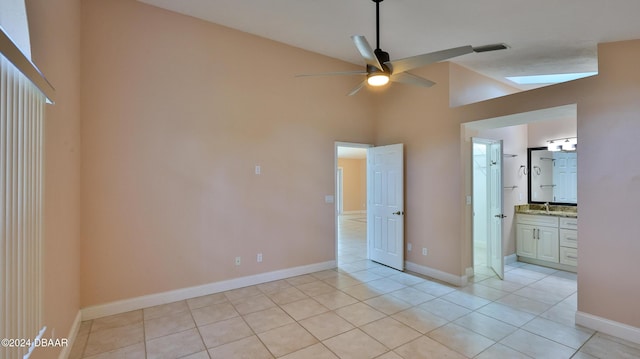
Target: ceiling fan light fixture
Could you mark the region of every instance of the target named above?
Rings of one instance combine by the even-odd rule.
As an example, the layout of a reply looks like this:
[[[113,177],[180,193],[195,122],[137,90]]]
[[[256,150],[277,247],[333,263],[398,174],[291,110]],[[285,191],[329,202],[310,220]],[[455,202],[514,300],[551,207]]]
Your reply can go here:
[[[387,73],[374,73],[367,76],[367,83],[371,86],[377,87],[386,85],[389,81],[390,79]]]

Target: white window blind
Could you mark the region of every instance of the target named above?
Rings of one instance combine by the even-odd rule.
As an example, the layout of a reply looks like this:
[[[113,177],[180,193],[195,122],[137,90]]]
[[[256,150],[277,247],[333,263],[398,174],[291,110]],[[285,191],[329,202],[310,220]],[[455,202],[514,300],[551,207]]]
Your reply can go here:
[[[43,167],[43,120],[46,97],[25,73],[28,69],[19,68],[21,53],[15,47],[7,49],[4,32],[0,31],[0,86],[0,315],[0,339],[7,339],[0,348],[0,357],[8,359],[28,358],[33,349],[35,340],[44,333],[42,308],[43,286],[42,279]],[[36,68],[27,60],[34,70],[39,74]]]

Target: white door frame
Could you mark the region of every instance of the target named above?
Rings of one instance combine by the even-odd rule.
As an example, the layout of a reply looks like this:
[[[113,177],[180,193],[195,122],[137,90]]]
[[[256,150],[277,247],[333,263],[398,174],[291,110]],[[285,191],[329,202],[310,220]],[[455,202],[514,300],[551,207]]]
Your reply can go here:
[[[343,142],[336,141],[334,144],[334,171],[333,178],[336,179],[337,178],[338,158],[338,147],[366,148],[375,147],[371,144],[361,143]],[[335,257],[336,265],[338,265],[338,246],[339,224],[339,214],[335,205],[334,206],[334,227]],[[337,185],[334,179],[334,196],[337,192]],[[368,246],[367,247],[367,259],[369,259]]]
[[[489,204],[490,210],[488,219],[491,221],[490,238],[488,249],[489,251],[489,266],[500,279],[504,279],[504,257],[503,248],[504,244],[503,223],[505,217],[504,213],[503,196],[503,140],[499,140],[489,145],[491,151],[490,164],[491,170],[489,180]]]
[[[341,215],[344,211],[343,206],[343,194],[344,190],[343,181],[343,168],[341,167],[337,167],[336,172],[336,197],[335,195],[336,201],[336,207],[337,215]]]

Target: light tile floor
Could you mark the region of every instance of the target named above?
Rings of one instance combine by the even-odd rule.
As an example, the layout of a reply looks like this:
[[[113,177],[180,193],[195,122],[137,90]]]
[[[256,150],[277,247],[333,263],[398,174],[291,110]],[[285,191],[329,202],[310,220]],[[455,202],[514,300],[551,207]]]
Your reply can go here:
[[[70,358],[183,358],[196,359],[219,358],[382,358],[386,359],[453,358],[640,358],[640,345],[575,326],[576,294],[576,278],[574,274],[521,263],[505,267],[505,281],[496,279],[488,269],[478,267],[472,284],[458,288],[415,275],[399,272],[367,260],[364,239],[366,224],[361,216],[343,216],[341,222],[338,268],[173,303],[83,322]]]

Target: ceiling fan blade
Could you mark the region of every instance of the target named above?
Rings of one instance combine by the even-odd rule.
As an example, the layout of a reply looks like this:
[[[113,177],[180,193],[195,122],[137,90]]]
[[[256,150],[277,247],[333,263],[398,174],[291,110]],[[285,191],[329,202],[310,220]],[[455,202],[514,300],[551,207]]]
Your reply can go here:
[[[366,64],[374,67],[381,71],[384,71],[383,68],[370,45],[364,36],[359,35],[355,35],[350,38],[352,38],[359,52],[364,59]]]
[[[443,50],[396,60],[387,63],[391,67],[394,74],[407,71],[434,63],[473,52],[474,50],[472,46],[468,45],[465,46]]]
[[[366,80],[359,84],[348,93],[348,96],[352,96],[359,92],[365,85],[366,84]]]
[[[401,72],[391,76],[391,81],[406,84],[428,88],[436,84],[434,82],[429,80],[412,74],[407,72]]]
[[[362,70],[359,70],[355,71],[351,71],[331,72],[325,73],[303,74],[296,74],[295,77],[302,77],[323,76],[332,76],[353,75],[367,75],[367,72]]]

